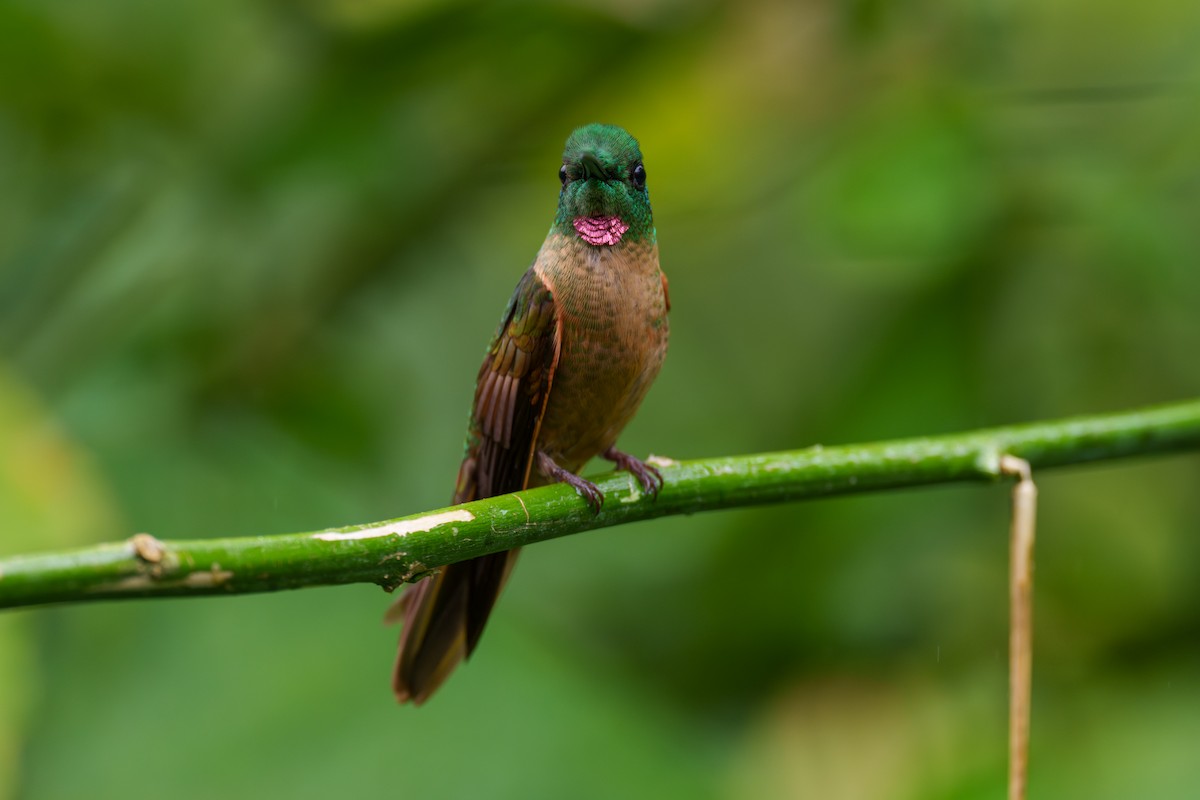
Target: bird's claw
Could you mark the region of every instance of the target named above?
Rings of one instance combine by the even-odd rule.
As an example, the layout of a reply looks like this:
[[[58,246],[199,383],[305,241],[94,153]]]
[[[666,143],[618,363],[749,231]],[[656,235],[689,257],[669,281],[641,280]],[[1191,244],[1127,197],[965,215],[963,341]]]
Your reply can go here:
[[[572,473],[567,472],[563,480],[575,489],[578,494],[588,503],[594,514],[599,514],[604,498],[603,494],[596,485]]]
[[[569,484],[588,503],[594,514],[599,514],[604,499],[604,495],[595,484],[561,467],[549,456],[539,450],[537,456],[539,471],[552,480]]]
[[[613,462],[618,469],[627,471],[636,477],[645,492],[655,501],[664,484],[664,480],[658,468],[633,456],[610,447],[603,454],[604,458]]]

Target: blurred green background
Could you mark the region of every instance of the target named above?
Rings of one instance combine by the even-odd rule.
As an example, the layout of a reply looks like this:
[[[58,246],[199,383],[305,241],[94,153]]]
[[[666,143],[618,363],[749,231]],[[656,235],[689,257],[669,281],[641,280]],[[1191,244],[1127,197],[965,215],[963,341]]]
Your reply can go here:
[[[1062,2],[519,2],[44,0],[0,3],[0,555],[116,539],[141,530],[166,538],[278,533],[384,519],[446,504],[451,494],[476,367],[506,300],[552,221],[562,139],[588,121],[621,123],[642,140],[673,303],[672,349],[662,376],[622,441],[626,450],[688,458],[878,439],[1116,409],[1200,395],[1200,5],[1182,0]],[[541,544],[526,551],[478,653],[425,708],[396,707],[387,686],[397,632],[380,622],[389,598],[370,585],[222,599],[97,604],[0,614],[0,797],[309,797],[1000,798],[1005,773],[1007,492],[985,486],[895,493],[659,521]],[[1200,780],[1200,462],[1190,455],[1041,474],[1032,796],[1065,798],[1192,797]]]

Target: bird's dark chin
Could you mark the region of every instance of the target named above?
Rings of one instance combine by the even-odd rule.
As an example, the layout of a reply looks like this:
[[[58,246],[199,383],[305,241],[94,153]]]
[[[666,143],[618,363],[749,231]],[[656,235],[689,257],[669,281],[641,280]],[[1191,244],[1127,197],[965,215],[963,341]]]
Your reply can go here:
[[[587,243],[596,246],[613,245],[618,244],[630,226],[619,217],[611,215],[579,216],[573,219],[573,225],[580,237]]]

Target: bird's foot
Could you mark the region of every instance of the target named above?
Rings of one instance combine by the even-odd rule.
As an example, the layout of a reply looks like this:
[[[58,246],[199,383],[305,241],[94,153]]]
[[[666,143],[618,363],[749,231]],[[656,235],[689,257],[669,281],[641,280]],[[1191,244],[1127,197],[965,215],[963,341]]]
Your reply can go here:
[[[593,513],[598,514],[604,499],[604,495],[596,485],[565,469],[558,465],[550,456],[539,450],[537,454],[537,465],[540,472],[546,477],[554,481],[566,483],[575,489],[578,494],[587,502],[592,509]]]
[[[659,470],[654,466],[626,453],[619,451],[615,447],[610,447],[602,453],[603,458],[612,461],[618,469],[627,471],[635,476],[647,494],[654,500],[663,486],[663,478]]]

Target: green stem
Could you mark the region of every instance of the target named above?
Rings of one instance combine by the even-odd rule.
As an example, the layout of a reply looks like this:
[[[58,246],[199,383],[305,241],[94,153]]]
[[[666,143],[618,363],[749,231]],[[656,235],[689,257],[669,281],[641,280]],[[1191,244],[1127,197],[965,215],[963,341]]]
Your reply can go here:
[[[570,534],[657,517],[860,492],[943,483],[999,479],[1000,455],[1023,457],[1035,469],[1130,456],[1200,448],[1200,399],[1129,412],[887,442],[659,464],[666,483],[656,502],[643,497],[628,473],[609,473],[595,481],[607,498],[601,513],[593,516],[586,503],[565,485],[548,486],[385,522],[305,533],[239,538],[160,541],[141,533],[128,541],[63,552],[0,559],[0,608],[112,598],[246,593],[357,582],[376,583],[389,590],[446,564]]]

